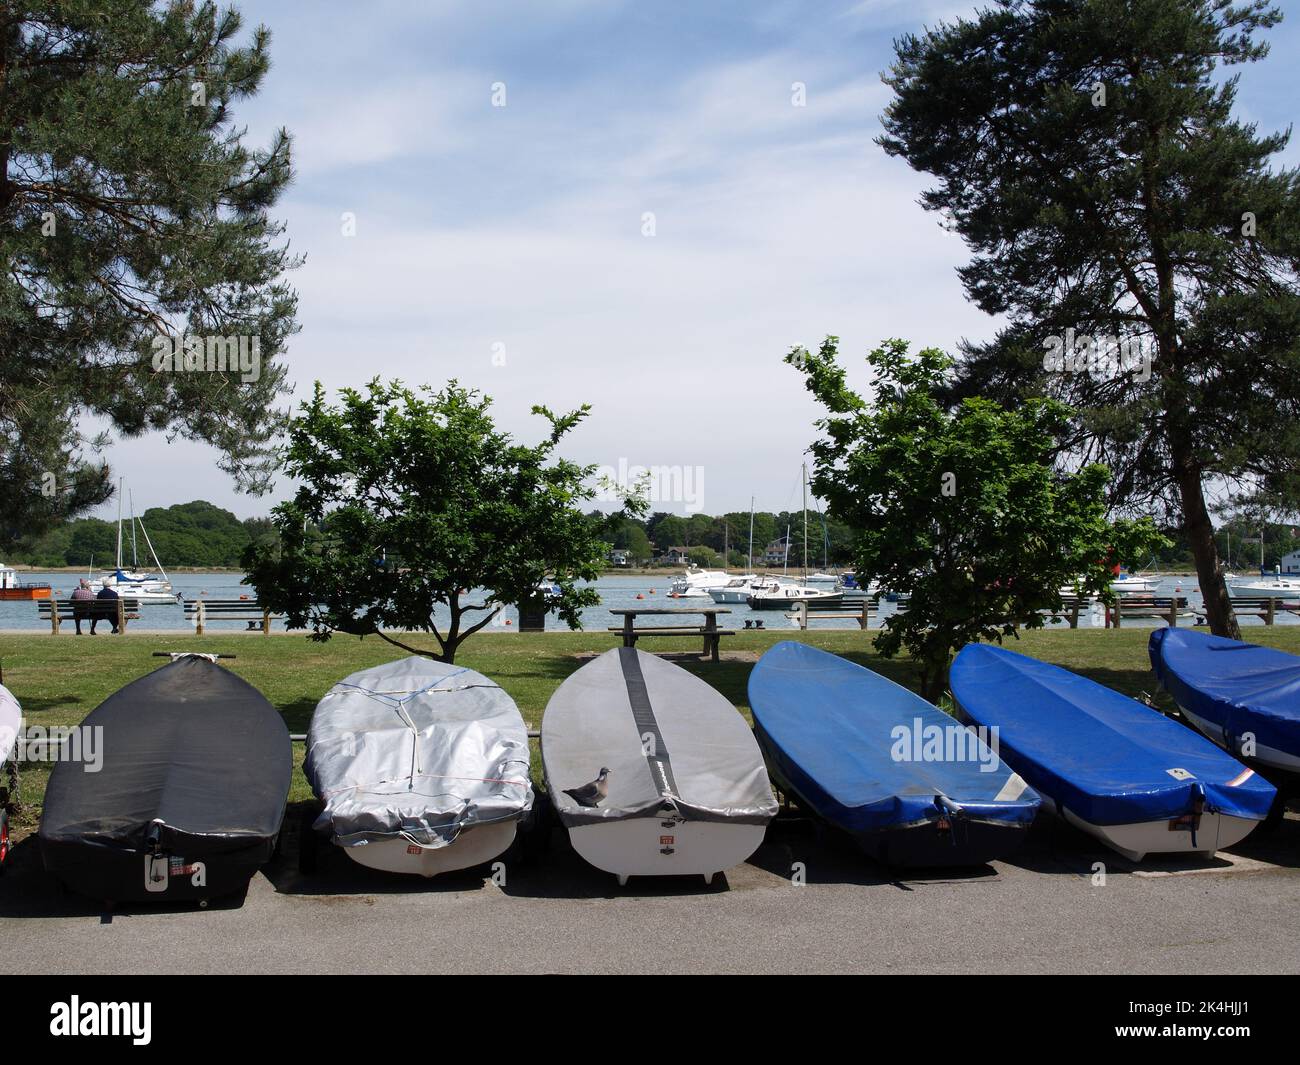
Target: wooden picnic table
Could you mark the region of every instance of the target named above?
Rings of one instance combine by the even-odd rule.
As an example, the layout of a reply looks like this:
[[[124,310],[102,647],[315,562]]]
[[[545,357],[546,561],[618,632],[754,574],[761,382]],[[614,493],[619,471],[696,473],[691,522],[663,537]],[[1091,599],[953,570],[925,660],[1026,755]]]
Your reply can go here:
[[[642,636],[700,636],[703,640],[702,654],[709,656],[715,662],[719,661],[720,638],[725,635],[734,635],[735,630],[718,628],[717,615],[731,613],[730,608],[716,607],[659,607],[655,608],[611,608],[610,613],[623,618],[623,625],[610,627],[609,631],[621,633],[624,647],[635,647],[637,639]],[[666,625],[638,628],[634,625],[637,615],[685,615],[703,615],[706,621],[701,625]]]

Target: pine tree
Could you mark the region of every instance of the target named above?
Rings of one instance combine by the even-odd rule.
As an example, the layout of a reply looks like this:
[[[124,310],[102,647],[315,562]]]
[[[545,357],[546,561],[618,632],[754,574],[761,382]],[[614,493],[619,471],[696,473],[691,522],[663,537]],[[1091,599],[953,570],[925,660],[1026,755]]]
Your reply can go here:
[[[1262,135],[1232,116],[1237,80],[1220,76],[1220,67],[1259,60],[1268,48],[1257,36],[1281,18],[1264,0],[1000,0],[977,16],[896,42],[897,60],[885,80],[897,93],[885,115],[884,149],[940,179],[922,202],[964,238],[974,256],[960,274],[973,302],[1010,322],[989,344],[967,346],[958,395],[984,394],[1010,400],[1048,392],[1080,412],[1060,445],[1076,461],[1101,461],[1113,470],[1112,503],[1155,514],[1188,539],[1214,633],[1237,632],[1216,549],[1207,493],[1232,480],[1269,491],[1294,491],[1300,460],[1300,181],[1295,170],[1271,170],[1268,161],[1287,144],[1287,134]]]
[[[0,548],[95,506],[111,494],[111,474],[91,453],[107,439],[86,440],[79,430],[92,420],[128,437],[155,429],[209,442],[216,462],[246,491],[265,490],[274,467],[274,439],[285,417],[275,404],[286,388],[279,355],[296,327],[296,295],[281,278],[297,261],[279,239],[284,228],[267,213],[291,177],[289,136],[281,129],[264,150],[246,147],[230,107],[256,92],[268,67],[269,31],[259,26],[244,47],[234,43],[242,24],[236,11],[180,2],[163,7],[144,0],[35,0],[0,3],[0,235],[6,268],[0,280],[0,496],[5,502]],[[229,364],[234,338],[245,338],[242,368],[187,373],[156,365],[179,338],[221,338],[215,347],[201,339],[203,366]]]

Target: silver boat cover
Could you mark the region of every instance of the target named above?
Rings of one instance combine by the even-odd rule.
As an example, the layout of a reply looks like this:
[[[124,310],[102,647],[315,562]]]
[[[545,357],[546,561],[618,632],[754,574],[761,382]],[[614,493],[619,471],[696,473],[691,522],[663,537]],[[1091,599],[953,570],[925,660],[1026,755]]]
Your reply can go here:
[[[452,844],[461,832],[479,824],[519,818],[531,808],[530,755],[526,726],[512,698],[495,683],[473,670],[414,656],[355,673],[335,685],[319,702],[309,728],[304,773],[325,807],[314,827],[331,832],[337,845],[350,847],[399,837],[428,850]]]
[[[5,686],[0,685],[0,764],[8,760],[15,749],[21,725],[22,716],[20,707],[16,699]]]
[[[682,668],[653,655],[626,647],[604,653],[567,678],[550,700],[542,724],[542,755],[548,791],[562,823],[567,827],[635,818],[673,815],[689,820],[765,825],[778,812],[760,750],[750,727],[728,700],[708,684]],[[609,770],[602,787],[596,785],[603,770]]]

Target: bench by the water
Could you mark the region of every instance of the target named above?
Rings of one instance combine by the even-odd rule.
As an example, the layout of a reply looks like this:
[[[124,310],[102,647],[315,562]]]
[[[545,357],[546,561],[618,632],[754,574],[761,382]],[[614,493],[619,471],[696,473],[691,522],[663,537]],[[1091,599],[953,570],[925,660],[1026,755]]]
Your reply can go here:
[[[184,605],[185,618],[195,625],[196,635],[203,635],[208,623],[226,621],[244,621],[249,631],[261,630],[265,635],[270,633],[272,620],[283,616],[271,612],[255,599],[236,599],[230,600],[200,599],[187,601]]]
[[[1163,620],[1171,627],[1177,627],[1179,618],[1196,617],[1195,612],[1188,609],[1188,598],[1184,596],[1167,597],[1143,595],[1119,595],[1112,607],[1108,607],[1106,613],[1106,627],[1120,628],[1124,619],[1150,619]]]
[[[624,647],[635,647],[637,639],[643,636],[676,636],[701,637],[703,641],[702,655],[710,656],[714,662],[719,661],[720,637],[735,634],[735,630],[717,628],[717,615],[730,613],[729,608],[637,608],[611,609],[610,613],[624,618],[622,626],[609,627],[610,632],[621,633]],[[684,615],[704,615],[704,624],[686,625],[665,625],[637,628],[634,623],[637,615]]]
[[[786,619],[797,620],[800,630],[807,629],[809,620],[836,620],[847,618],[856,622],[861,629],[868,629],[873,614],[878,619],[882,596],[878,594],[870,597],[865,595],[853,596],[846,594],[845,598],[825,606],[819,606],[816,599],[811,601],[805,600],[797,602],[795,610],[785,613]],[[909,596],[899,596],[895,602],[895,613],[904,613],[908,608]]]
[[[1279,613],[1286,613],[1300,615],[1300,602],[1294,601],[1286,602],[1284,596],[1264,596],[1241,597],[1235,596],[1231,599],[1234,612],[1237,616],[1247,616],[1260,618],[1267,625],[1273,625]],[[1197,612],[1197,625],[1206,624],[1206,614],[1203,608]]]
[[[50,621],[52,634],[59,634],[62,623],[88,622],[109,623],[124,632],[128,621],[139,619],[139,600],[119,597],[114,599],[98,599],[74,600],[70,598],[38,600],[38,612],[41,619]]]

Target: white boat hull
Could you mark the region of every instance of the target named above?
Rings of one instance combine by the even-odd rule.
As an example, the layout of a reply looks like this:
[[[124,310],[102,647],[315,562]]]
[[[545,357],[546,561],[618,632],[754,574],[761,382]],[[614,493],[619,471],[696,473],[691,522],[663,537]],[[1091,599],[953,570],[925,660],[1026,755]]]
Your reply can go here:
[[[702,875],[710,883],[713,876],[748,859],[763,841],[766,826],[734,823],[693,821],[675,823],[657,817],[628,819],[568,828],[574,850],[593,867],[617,876],[620,884],[625,884],[629,876]]]
[[[1252,754],[1245,755],[1239,750],[1232,750],[1225,745],[1222,731],[1220,727],[1179,705],[1180,713],[1210,740],[1236,757],[1247,757],[1260,764],[1294,773],[1300,773],[1300,757],[1268,746],[1257,744]]]
[[[1171,830],[1167,819],[1120,825],[1096,825],[1082,819],[1065,807],[1059,811],[1068,823],[1099,840],[1131,861],[1139,862],[1148,854],[1163,853],[1199,854],[1209,858],[1219,850],[1232,846],[1251,832],[1260,822],[1255,820],[1210,813],[1202,814],[1197,831]],[[1055,809],[1050,801],[1045,807]]]
[[[519,821],[513,819],[493,824],[480,825],[463,831],[452,844],[437,848],[423,848],[399,838],[367,843],[363,845],[343,848],[350,858],[363,866],[388,872],[432,877],[440,874],[474,867],[488,862],[504,853],[514,841]]]

